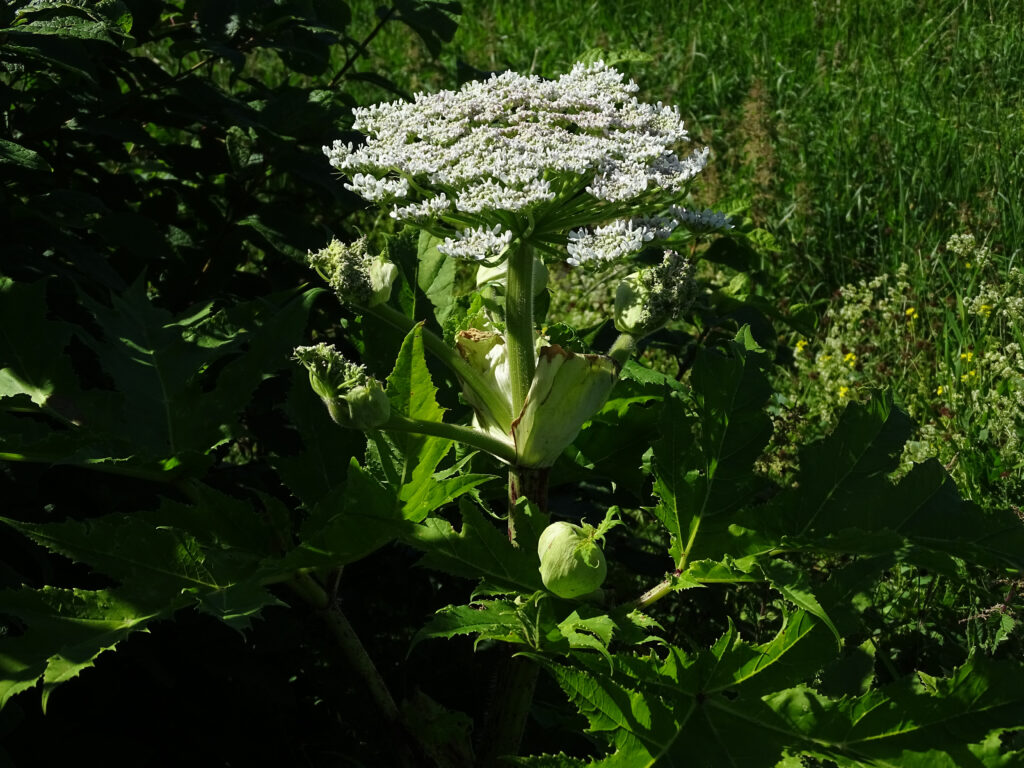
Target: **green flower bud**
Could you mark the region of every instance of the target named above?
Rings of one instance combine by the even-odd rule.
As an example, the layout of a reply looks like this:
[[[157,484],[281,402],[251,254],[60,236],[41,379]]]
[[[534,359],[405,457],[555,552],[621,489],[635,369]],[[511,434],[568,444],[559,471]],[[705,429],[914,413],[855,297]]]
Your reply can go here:
[[[598,529],[585,523],[581,526],[559,521],[551,524],[541,534],[538,544],[539,568],[544,586],[557,596],[565,598],[577,598],[598,590],[606,578],[607,568],[605,557],[598,543]]]
[[[364,236],[352,244],[346,245],[335,239],[325,248],[307,257],[311,265],[329,284],[343,302],[370,308],[386,302],[390,296],[392,286],[399,269],[382,254],[370,255],[367,246],[367,241]]]
[[[617,330],[638,337],[646,336],[658,330],[670,320],[676,318],[692,304],[696,291],[693,275],[694,268],[691,262],[674,251],[667,251],[661,264],[635,272],[623,280],[617,288],[615,298],[614,323]]]
[[[294,354],[296,359],[307,368],[312,389],[324,402],[332,419],[341,426],[359,429],[364,431],[376,429],[386,424],[390,416],[390,402],[380,382],[368,375],[364,367],[347,360],[334,348],[325,343],[314,346],[296,348]]]

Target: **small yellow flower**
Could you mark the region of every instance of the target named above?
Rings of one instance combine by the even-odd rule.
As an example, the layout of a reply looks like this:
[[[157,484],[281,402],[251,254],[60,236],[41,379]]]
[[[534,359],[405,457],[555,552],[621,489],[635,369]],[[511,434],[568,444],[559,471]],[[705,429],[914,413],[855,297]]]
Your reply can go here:
[[[798,352],[803,352],[807,346],[808,342],[802,339],[797,341],[796,348]]]
[[[936,392],[937,395],[942,395],[944,391],[944,387],[940,385],[940,386],[937,387]]]
[[[966,373],[961,375],[961,382],[965,382],[972,378],[977,378],[977,372],[974,368]]]
[[[844,362],[848,364],[851,368],[855,367],[857,358],[856,354],[852,353],[847,353],[844,357]]]
[[[838,396],[840,400],[846,399],[848,394],[849,388],[846,386],[840,386]]]
[[[973,360],[973,352],[969,351],[965,353],[961,353],[960,359],[965,361],[969,363]]]
[[[909,307],[905,312],[907,319],[912,321],[918,317],[918,313],[915,307]]]
[[[973,264],[969,261],[966,261],[965,263],[965,267],[966,269],[970,269],[972,265]]]
[[[979,314],[984,317],[989,317],[992,311],[992,306],[987,304],[981,304],[978,310]]]

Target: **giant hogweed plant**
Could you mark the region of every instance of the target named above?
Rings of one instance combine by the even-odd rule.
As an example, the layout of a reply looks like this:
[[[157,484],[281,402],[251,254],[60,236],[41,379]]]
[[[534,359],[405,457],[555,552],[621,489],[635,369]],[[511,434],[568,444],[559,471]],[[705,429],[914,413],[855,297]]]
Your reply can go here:
[[[767,413],[771,337],[755,299],[724,289],[695,290],[692,261],[698,237],[718,237],[702,256],[735,263],[750,247],[725,215],[687,209],[687,187],[707,159],[703,150],[680,154],[688,138],[675,108],[641,103],[619,73],[598,61],[552,81],[508,73],[441,93],[355,111],[360,146],[337,142],[326,152],[353,189],[406,225],[399,234],[328,245],[309,260],[348,308],[338,346],[323,342],[294,349],[326,411],[313,411],[299,388],[287,407],[303,438],[302,452],[274,461],[292,500],[265,493],[232,496],[191,479],[153,510],[52,523],[3,522],[39,544],[115,580],[110,588],[24,587],[0,595],[10,636],[0,640],[0,702],[42,683],[42,701],[133,632],[191,606],[242,629],[268,605],[308,603],[317,609],[383,718],[378,740],[392,739],[394,764],[583,766],[798,766],[808,760],[843,766],[1006,766],[1023,759],[1014,737],[1024,719],[1024,672],[1019,665],[969,653],[950,666],[899,670],[887,654],[884,615],[863,598],[893,567],[911,565],[956,577],[965,563],[1012,575],[1024,565],[1024,530],[1013,514],[986,513],[961,500],[940,464],[926,461],[892,482],[911,424],[884,393],[848,407],[830,435],[803,450],[795,482],[782,487],[754,471],[773,429]],[[415,634],[407,664],[414,668],[420,647],[467,635],[496,661],[496,692],[472,729],[421,693],[401,702],[361,640],[373,627],[353,627],[335,597],[343,568],[392,543],[420,551],[422,567],[466,580],[465,600],[443,607]],[[614,316],[600,328],[576,329],[545,316],[547,264],[563,260],[584,270],[632,259],[638,268],[617,287]],[[539,671],[560,688],[580,716],[584,739],[566,733],[570,753],[518,756]],[[159,350],[187,367],[223,357],[231,317],[154,317]],[[282,356],[276,326],[304,319],[312,293],[251,309],[276,317],[229,358],[217,383],[228,386]],[[7,351],[2,393],[26,411],[52,409],[51,382],[72,379],[59,360],[35,380],[19,371],[21,348]],[[185,413],[154,449],[163,469],[225,438],[186,430]],[[684,345],[684,375],[672,379],[631,359],[649,338]],[[137,345],[112,351],[95,341],[112,376],[127,376]],[[635,573],[630,547],[658,551],[655,573]],[[3,284],[14,305],[36,307],[31,291]],[[131,315],[130,297],[106,314],[109,329]],[[36,314],[55,347],[66,342],[66,330]],[[661,330],[683,314],[698,334]],[[210,409],[232,400],[217,387],[203,394]],[[476,288],[457,295],[468,268],[475,269]],[[74,419],[49,441],[75,440]],[[590,520],[565,501],[576,496],[589,504]],[[752,617],[745,595],[760,595],[760,616]],[[102,413],[100,393],[81,393]],[[757,318],[758,333],[735,318]]]

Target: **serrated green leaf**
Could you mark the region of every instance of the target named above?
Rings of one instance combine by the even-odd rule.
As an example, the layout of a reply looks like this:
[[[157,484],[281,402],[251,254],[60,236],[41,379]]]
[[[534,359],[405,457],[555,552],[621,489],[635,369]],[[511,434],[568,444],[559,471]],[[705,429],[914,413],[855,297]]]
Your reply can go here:
[[[1024,531],[1015,514],[1007,510],[983,510],[961,499],[951,478],[934,459],[917,465],[895,486],[889,479],[912,427],[907,416],[893,406],[890,394],[878,394],[867,405],[851,404],[830,436],[808,447],[803,453],[796,488],[784,490],[766,506],[743,517],[743,525],[757,526],[785,543],[786,548],[873,556],[895,552],[901,560],[944,571],[953,568],[951,556],[991,568],[1024,568]]]
[[[83,295],[83,300],[103,329],[103,337],[83,336],[125,399],[119,424],[107,425],[107,431],[126,437],[139,452],[161,458],[196,452],[204,453],[232,436],[237,429],[237,417],[264,376],[287,365],[289,353],[302,336],[309,308],[320,291],[316,289],[298,295],[292,291],[215,312],[208,303],[177,319],[148,300],[143,281],[137,281],[126,293],[112,296],[109,307]],[[212,382],[207,372],[217,362],[222,366]]]
[[[150,622],[169,614],[174,605],[153,604],[126,590],[91,591],[45,587],[39,590],[27,589],[0,591],[0,612],[16,617],[28,626],[23,635],[0,638],[0,709],[14,695],[43,681],[43,711],[55,687],[92,666],[96,657],[113,648],[131,632],[142,630]]]
[[[52,168],[37,152],[5,139],[0,139],[0,166],[14,166],[37,172],[52,172]]]
[[[998,663],[977,656],[947,678],[934,678],[922,674],[861,696],[832,699],[802,684],[779,690],[781,680],[806,678],[815,668],[807,659],[808,642],[826,635],[815,630],[815,620],[803,612],[796,614],[771,643],[755,647],[742,643],[733,627],[708,651],[691,656],[672,648],[667,658],[614,655],[614,673],[603,672],[598,664],[581,657],[586,667],[567,667],[545,660],[544,664],[590,724],[590,731],[603,737],[613,751],[595,766],[689,766],[697,755],[701,764],[772,768],[787,756],[805,754],[846,767],[949,766],[971,765],[983,754],[987,764],[999,764],[1001,749],[989,734],[1018,726],[1024,716],[1024,670],[1017,663]],[[785,670],[786,659],[795,661],[795,668]]]
[[[813,592],[808,571],[784,560],[771,558],[765,558],[758,561],[758,567],[769,582],[787,600],[821,620],[832,632],[838,644],[842,645],[842,636]]]
[[[450,605],[437,611],[434,616],[414,637],[410,645],[410,652],[420,642],[427,639],[442,638],[449,638],[461,635],[474,634],[478,635],[478,640],[487,639],[523,643],[522,624],[518,616],[516,607],[513,603],[503,600],[482,600],[469,605],[457,606]]]
[[[399,498],[403,503],[403,514],[414,523],[423,520],[435,507],[428,506],[434,499],[443,499],[447,492],[436,489],[435,471],[454,445],[453,441],[444,438],[406,433],[388,434],[384,440],[395,447],[397,451],[383,451],[380,445],[376,446],[377,460],[391,459],[395,465],[389,473],[389,479],[400,478],[401,486]],[[387,393],[394,410],[408,417],[428,421],[441,421],[445,412],[437,403],[435,387],[425,361],[422,325],[417,325],[405,338],[393,371],[387,381]],[[458,491],[459,482],[450,484],[452,492]],[[400,453],[400,459],[395,460],[395,453]],[[462,492],[470,489],[463,486]]]
[[[316,505],[302,527],[300,545],[285,556],[281,566],[292,569],[305,567],[332,568],[362,559],[391,540],[408,534],[413,525],[403,518],[393,489],[380,482],[353,457],[348,465],[347,483],[334,489]]]
[[[484,579],[491,584],[531,593],[543,589],[535,550],[514,547],[508,540],[507,533],[483,517],[481,513],[463,499],[460,508],[462,516],[462,528],[457,532],[445,519],[429,518],[414,527],[406,539],[409,544],[424,552],[420,565],[470,579]]]
[[[279,604],[263,585],[279,580],[290,571],[269,554],[273,551],[272,533],[250,505],[201,486],[195,486],[196,503],[188,505],[166,500],[157,510],[128,515],[110,515],[83,521],[35,524],[0,518],[4,523],[51,551],[90,566],[96,571],[119,580],[153,605],[196,605],[236,628],[246,628],[249,618],[265,606]]]
[[[668,528],[671,538],[669,552],[679,569],[698,545],[698,533],[704,519],[735,509],[749,499],[756,476],[752,471],[753,464],[771,435],[771,421],[763,410],[771,389],[761,369],[764,364],[763,354],[753,341],[746,327],[723,351],[701,350],[691,374],[694,412],[689,412],[676,397],[667,398],[662,416],[662,438],[654,443],[655,493],[660,500],[653,513]]]
[[[654,443],[654,466],[655,475],[654,492],[660,501],[652,512],[667,529],[671,537],[669,553],[677,567],[682,563],[687,545],[691,538],[693,516],[696,505],[690,505],[691,497],[690,488],[698,481],[696,469],[688,469],[695,450],[693,433],[694,421],[687,413],[683,405],[677,398],[671,397],[665,399],[661,420],[661,439]]]
[[[443,239],[431,235],[424,230],[419,235],[417,259],[419,264],[417,275],[417,285],[432,304],[435,318],[441,328],[445,325],[452,310],[454,300],[455,260],[440,253],[436,247]]]

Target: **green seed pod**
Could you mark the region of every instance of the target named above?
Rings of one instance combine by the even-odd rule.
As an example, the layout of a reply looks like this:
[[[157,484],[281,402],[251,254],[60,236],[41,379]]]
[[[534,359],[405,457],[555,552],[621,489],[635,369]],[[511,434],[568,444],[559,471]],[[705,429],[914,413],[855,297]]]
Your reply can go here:
[[[585,523],[581,526],[561,521],[550,524],[542,533],[538,543],[538,553],[540,560],[540,571],[544,585],[550,591],[561,598],[578,598],[597,590],[605,580],[607,569],[605,557],[598,543],[598,529]]]

